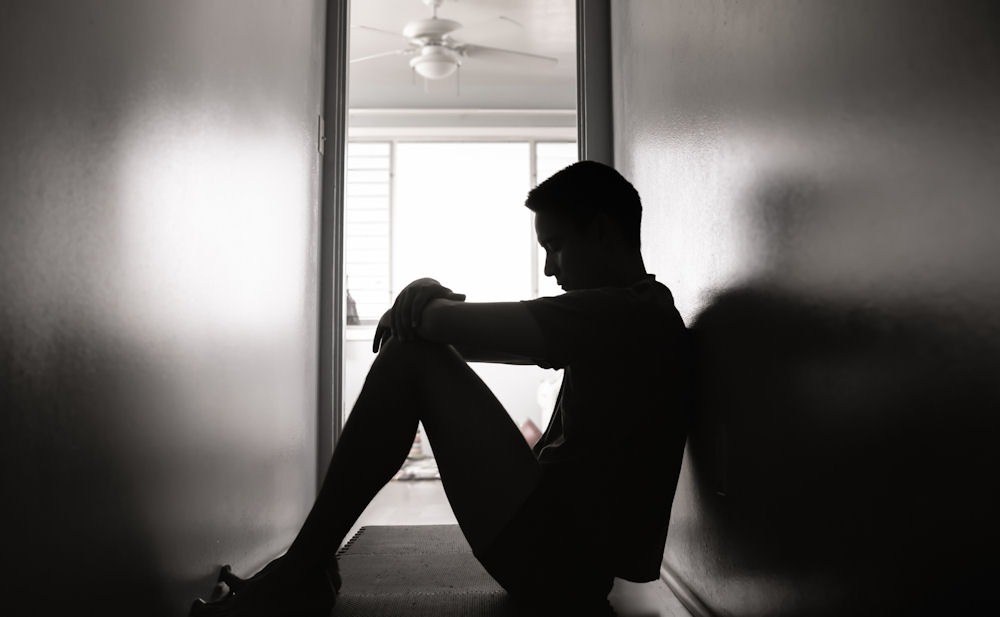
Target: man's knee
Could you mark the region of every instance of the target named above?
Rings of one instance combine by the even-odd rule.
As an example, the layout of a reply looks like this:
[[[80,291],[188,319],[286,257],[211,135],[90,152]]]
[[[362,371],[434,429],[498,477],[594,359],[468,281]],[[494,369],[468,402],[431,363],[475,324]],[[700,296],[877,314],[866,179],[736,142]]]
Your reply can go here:
[[[459,354],[450,345],[419,340],[400,341],[395,338],[389,338],[381,347],[373,367],[377,365],[383,365],[387,367],[404,366],[411,372],[426,369],[432,366],[436,366],[458,362],[464,362]]]

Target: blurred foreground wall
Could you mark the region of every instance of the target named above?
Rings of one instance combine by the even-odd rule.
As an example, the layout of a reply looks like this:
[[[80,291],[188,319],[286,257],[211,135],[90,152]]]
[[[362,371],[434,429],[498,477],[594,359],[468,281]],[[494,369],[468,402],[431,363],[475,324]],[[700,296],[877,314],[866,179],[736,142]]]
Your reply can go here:
[[[208,594],[219,562],[250,570],[287,545],[314,496],[316,443],[319,167],[316,130],[322,95],[324,3],[245,1],[0,1],[0,456],[5,604],[39,603],[23,614],[180,615],[196,593]]]
[[[992,600],[997,571],[998,435],[1000,391],[1000,12],[992,2],[658,1],[612,2],[616,165],[638,188],[645,204],[644,251],[649,269],[670,286],[699,343],[701,417],[690,439],[664,561],[666,568],[718,615],[970,614]]]

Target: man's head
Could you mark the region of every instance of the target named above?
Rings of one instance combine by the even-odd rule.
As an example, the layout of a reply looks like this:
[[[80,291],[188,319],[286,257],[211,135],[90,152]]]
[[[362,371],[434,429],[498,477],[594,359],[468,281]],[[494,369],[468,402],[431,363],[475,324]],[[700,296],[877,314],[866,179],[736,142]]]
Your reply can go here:
[[[546,251],[545,274],[554,277],[566,291],[635,282],[627,279],[641,268],[640,244],[641,202],[635,188],[613,168],[593,161],[580,161],[558,172],[529,192],[525,205],[535,213],[535,227],[539,242]]]

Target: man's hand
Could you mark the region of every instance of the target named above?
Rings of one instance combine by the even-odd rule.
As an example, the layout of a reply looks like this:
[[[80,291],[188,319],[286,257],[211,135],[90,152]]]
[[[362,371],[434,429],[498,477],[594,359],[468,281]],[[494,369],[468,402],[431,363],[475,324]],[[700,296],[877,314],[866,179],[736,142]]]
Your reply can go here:
[[[434,279],[423,278],[412,282],[403,289],[397,297],[392,307],[382,317],[377,325],[373,343],[373,352],[377,353],[382,344],[392,336],[402,341],[411,340],[417,337],[416,331],[420,324],[423,310],[430,301],[440,298],[464,302],[466,295],[453,292]]]

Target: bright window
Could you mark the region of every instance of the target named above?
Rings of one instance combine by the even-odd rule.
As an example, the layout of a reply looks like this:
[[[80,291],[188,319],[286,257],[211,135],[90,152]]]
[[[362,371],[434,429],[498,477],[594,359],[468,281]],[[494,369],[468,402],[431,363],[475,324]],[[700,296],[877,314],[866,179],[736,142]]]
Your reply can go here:
[[[576,143],[568,142],[437,141],[433,142],[353,142],[348,145],[344,251],[349,323],[374,324],[401,288],[416,278],[430,275],[473,301],[513,300],[560,293],[554,282],[544,281],[530,213],[522,204],[533,182],[540,181],[576,160]],[[351,320],[352,310],[356,310],[358,321]]]
[[[399,143],[397,148],[393,226],[393,292],[397,294],[406,283],[423,276],[432,276],[453,289],[467,294],[470,301],[493,301],[523,299],[531,295],[531,212],[521,205],[530,186],[529,143],[484,143]]]
[[[347,147],[344,235],[344,252],[345,286],[349,294],[347,323],[351,325],[376,322],[391,301],[390,286],[391,143],[350,143]]]

